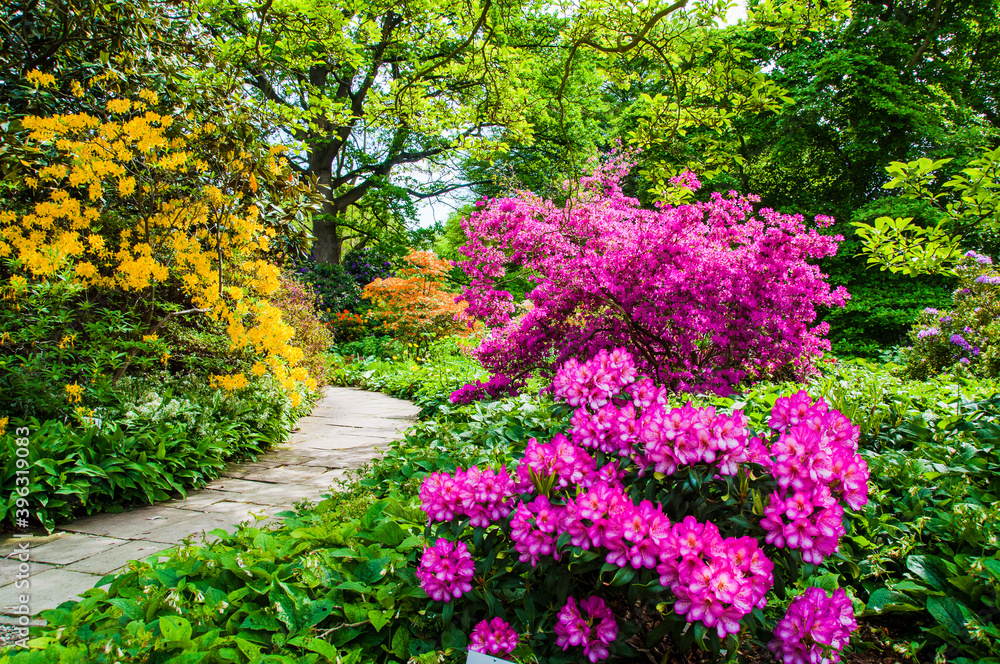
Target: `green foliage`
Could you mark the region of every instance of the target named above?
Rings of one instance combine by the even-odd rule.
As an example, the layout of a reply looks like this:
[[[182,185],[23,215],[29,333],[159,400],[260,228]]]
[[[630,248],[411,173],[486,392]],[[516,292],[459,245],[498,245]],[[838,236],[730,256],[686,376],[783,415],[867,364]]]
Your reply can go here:
[[[341,264],[311,263],[299,268],[298,273],[301,279],[313,287],[322,301],[322,308],[337,313],[345,311],[356,313],[364,312],[371,308],[369,303],[361,297],[361,288],[353,276]]]
[[[408,399],[431,412],[448,401],[450,394],[464,385],[487,377],[487,373],[478,362],[469,356],[465,340],[457,337],[446,337],[436,341],[432,341],[419,359],[415,355],[415,348],[396,342],[377,345],[375,341],[371,342],[374,353],[361,357],[355,354],[357,345],[343,345],[331,356],[330,383],[338,385],[351,385]]]
[[[281,313],[282,321],[292,326],[294,333],[291,343],[302,351],[303,355],[299,365],[304,368],[312,379],[316,381],[316,386],[321,387],[326,384],[326,365],[325,354],[333,342],[333,336],[328,328],[320,319],[321,314],[317,309],[318,296],[309,286],[287,275],[283,275],[280,279],[281,286],[269,299]]]
[[[67,416],[76,406],[94,408],[104,403],[116,380],[127,374],[148,374],[164,367],[179,373],[222,373],[249,368],[249,355],[232,350],[221,325],[202,317],[170,317],[177,309],[168,305],[155,313],[165,324],[152,335],[146,335],[153,312],[136,303],[109,293],[94,293],[64,277],[49,281],[32,283],[12,301],[0,306],[0,369],[0,412],[12,416],[34,417],[41,420]]]
[[[105,393],[105,405],[96,409],[91,417],[77,414],[65,421],[60,419],[11,418],[0,441],[0,483],[7,498],[0,505],[0,519],[14,524],[20,474],[27,470],[30,512],[47,530],[74,518],[103,511],[116,512],[131,504],[152,504],[201,486],[220,475],[227,461],[252,458],[286,437],[306,408],[293,408],[286,394],[268,376],[257,380],[243,390],[230,395],[193,380],[175,380],[157,374],[145,379],[125,379],[112,391]],[[19,465],[17,438],[24,432],[27,428],[28,447],[27,466]]]
[[[277,531],[247,524],[231,535],[221,530],[211,533],[220,539],[209,547],[182,546],[163,564],[136,563],[110,581],[109,588],[88,591],[84,600],[43,613],[49,624],[61,627],[31,642],[36,650],[0,656],[2,664],[48,662],[139,663],[228,662],[244,664],[404,663],[436,649],[442,626],[438,616],[421,615],[426,596],[416,583],[412,570],[422,545],[422,513],[397,501],[373,501],[363,499],[325,501],[315,511],[291,516]]]
[[[895,613],[910,614],[923,634],[916,634],[918,648],[929,644],[954,662],[1000,662],[1000,628],[996,622],[1000,584],[1000,511],[998,507],[1000,468],[1000,399],[994,396],[983,401],[963,403],[959,411],[941,418],[912,412],[900,426],[882,426],[867,454],[873,489],[867,510],[852,516],[855,532],[844,552],[856,562],[860,571],[852,583],[866,598],[868,616]]]
[[[960,260],[963,247],[981,246],[984,242],[996,247],[1000,226],[1000,197],[996,191],[1000,184],[1000,146],[968,161],[967,166],[936,187],[942,168],[951,162],[950,158],[935,160],[923,158],[906,163],[893,161],[886,169],[892,178],[884,187],[888,189],[901,188],[903,196],[924,201],[936,207],[941,215],[938,223],[932,227],[920,227],[910,218],[879,217],[873,225],[859,223],[859,233],[864,241],[864,252],[869,255],[868,262],[889,270],[906,274],[941,273],[954,274],[953,265]]]

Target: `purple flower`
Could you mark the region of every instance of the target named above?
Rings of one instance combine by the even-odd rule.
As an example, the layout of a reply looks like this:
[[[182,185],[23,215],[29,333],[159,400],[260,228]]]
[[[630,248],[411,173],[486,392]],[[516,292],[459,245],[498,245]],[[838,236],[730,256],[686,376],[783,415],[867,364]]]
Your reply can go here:
[[[971,346],[962,336],[958,334],[952,334],[949,341],[953,344],[971,352]]]
[[[917,335],[917,339],[924,339],[922,338],[937,336],[941,331],[936,327],[930,327],[925,329],[918,331]]]

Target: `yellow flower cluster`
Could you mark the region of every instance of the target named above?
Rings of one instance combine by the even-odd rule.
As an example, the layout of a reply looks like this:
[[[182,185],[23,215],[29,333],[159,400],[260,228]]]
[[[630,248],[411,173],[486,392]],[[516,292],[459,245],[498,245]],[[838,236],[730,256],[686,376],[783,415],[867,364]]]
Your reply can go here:
[[[291,395],[309,376],[295,367],[302,359],[302,350],[292,344],[293,329],[282,320],[280,310],[262,299],[279,287],[279,269],[263,256],[276,232],[261,217],[259,209],[246,200],[246,192],[260,189],[257,173],[278,173],[286,164],[280,149],[254,155],[238,149],[222,155],[211,152],[217,141],[213,124],[172,130],[174,116],[152,112],[159,100],[154,92],[141,90],[134,99],[113,99],[107,102],[109,121],[85,114],[24,117],[23,124],[30,141],[53,144],[63,158],[37,167],[30,179],[40,201],[26,215],[0,210],[0,257],[15,259],[20,268],[8,285],[0,285],[3,299],[12,300],[32,282],[68,276],[87,287],[152,296],[167,287],[182,292],[192,304],[226,326],[233,350],[250,348],[262,358],[252,372],[259,376],[269,369]],[[217,376],[213,382],[225,389],[241,389],[247,378],[238,374],[229,377]],[[51,75],[33,72],[27,78],[38,86],[55,83]],[[109,223],[111,210],[128,212],[128,224]],[[66,387],[68,401],[79,401],[83,390],[74,384]],[[170,356],[160,348],[160,361],[166,364]],[[143,336],[145,342],[156,341],[156,334]]]
[[[68,384],[64,387],[67,394],[67,401],[70,403],[78,403],[82,401],[83,387],[74,382],[73,384]]]
[[[44,73],[36,69],[30,72],[29,71],[25,78],[37,88],[46,87],[51,87],[55,85],[55,79],[53,75],[49,73]]]
[[[237,390],[245,388],[248,384],[246,377],[241,373],[230,375],[212,375],[211,380],[213,386],[224,389],[231,392]]]

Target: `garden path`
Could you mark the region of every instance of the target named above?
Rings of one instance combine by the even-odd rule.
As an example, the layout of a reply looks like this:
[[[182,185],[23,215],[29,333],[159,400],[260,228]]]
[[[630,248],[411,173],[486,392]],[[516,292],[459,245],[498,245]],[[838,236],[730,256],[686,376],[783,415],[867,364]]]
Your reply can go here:
[[[79,519],[52,533],[0,540],[0,613],[10,615],[21,594],[29,594],[31,614],[55,607],[94,586],[105,575],[124,567],[129,560],[145,560],[177,545],[184,539],[220,528],[235,530],[234,523],[259,518],[264,523],[276,520],[276,515],[302,500],[317,501],[350,470],[358,468],[377,456],[378,449],[394,441],[416,416],[419,409],[410,402],[359,389],[330,387],[310,415],[302,418],[289,440],[252,463],[234,464],[202,490],[188,492],[187,498],[141,507],[118,514],[100,514]],[[15,556],[19,546],[26,543],[30,550],[29,590],[15,588],[20,560]]]

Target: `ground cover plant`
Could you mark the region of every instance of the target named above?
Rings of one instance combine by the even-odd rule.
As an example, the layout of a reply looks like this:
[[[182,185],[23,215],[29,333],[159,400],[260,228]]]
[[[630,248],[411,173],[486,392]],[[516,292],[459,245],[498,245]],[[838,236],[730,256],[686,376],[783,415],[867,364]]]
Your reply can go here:
[[[140,564],[79,604],[69,604],[51,619],[66,629],[47,632],[35,652],[6,654],[15,662],[70,661],[167,662],[186,655],[193,661],[464,662],[465,647],[489,636],[478,624],[486,619],[487,601],[477,580],[471,594],[454,601],[462,606],[446,619],[444,603],[429,601],[416,575],[425,545],[427,518],[420,510],[420,487],[435,474],[453,475],[461,468],[516,468],[531,440],[548,441],[572,428],[573,408],[557,404],[552,395],[528,394],[461,405],[450,403],[451,384],[440,384],[434,408],[352,484],[320,505],[306,506],[280,528],[263,530],[251,524],[213,545],[180,550],[168,563]],[[864,663],[874,648],[879,657],[933,661],[937,650],[947,660],[990,661],[988,636],[995,627],[995,582],[989,573],[997,551],[961,534],[978,527],[983,543],[991,539],[989,505],[983,503],[996,456],[987,449],[996,426],[991,419],[996,406],[975,404],[992,390],[990,384],[967,379],[960,392],[946,381],[936,384],[908,380],[870,362],[831,365],[808,389],[812,397],[855,406],[850,418],[859,428],[859,451],[871,468],[869,505],[847,517],[839,555],[824,560],[803,583],[789,587],[792,596],[814,585],[828,596],[840,586],[849,596],[861,627],[842,659]],[[691,407],[714,406],[721,417],[743,409],[752,429],[767,430],[771,411],[780,396],[794,394],[800,386],[765,383],[737,398],[702,396]],[[378,364],[383,383],[421,385],[421,375],[399,361]],[[764,617],[777,624],[787,604],[774,598]],[[976,621],[966,636],[954,618],[968,609]],[[767,660],[771,655],[761,646],[742,652],[753,661]],[[602,573],[609,584],[620,571],[633,571],[630,564]],[[629,585],[601,587],[612,596],[629,592]],[[963,432],[966,418],[979,422],[978,433]],[[683,394],[669,401],[671,408],[685,405]],[[553,601],[547,608],[555,616],[563,606]],[[897,616],[905,615],[910,629],[901,629]],[[982,569],[965,566],[973,555]],[[583,651],[569,647],[578,662]],[[619,627],[623,642],[628,625]]]

